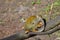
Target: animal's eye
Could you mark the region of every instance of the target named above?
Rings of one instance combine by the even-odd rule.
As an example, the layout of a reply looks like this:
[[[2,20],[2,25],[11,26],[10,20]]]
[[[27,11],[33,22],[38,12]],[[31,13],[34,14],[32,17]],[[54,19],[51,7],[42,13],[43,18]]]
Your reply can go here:
[[[25,18],[24,19],[25,21]]]
[[[34,20],[32,23],[33,24],[35,24]]]

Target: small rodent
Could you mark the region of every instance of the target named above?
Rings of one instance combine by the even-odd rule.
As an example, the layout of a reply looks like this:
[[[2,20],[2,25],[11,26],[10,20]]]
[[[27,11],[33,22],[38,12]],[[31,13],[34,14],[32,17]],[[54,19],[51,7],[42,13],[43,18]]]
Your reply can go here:
[[[36,29],[39,28],[43,26],[43,24],[41,20],[42,20],[41,17],[42,16],[34,15],[32,16],[31,16],[27,18],[25,23],[23,27],[22,27],[25,31],[25,33],[31,32],[35,32],[39,30]]]

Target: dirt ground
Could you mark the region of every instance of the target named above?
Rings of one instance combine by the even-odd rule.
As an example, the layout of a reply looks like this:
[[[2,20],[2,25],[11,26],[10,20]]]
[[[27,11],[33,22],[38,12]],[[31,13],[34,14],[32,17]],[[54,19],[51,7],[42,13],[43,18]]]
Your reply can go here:
[[[49,14],[49,12],[48,13],[45,13],[45,10],[44,10],[47,7],[48,4],[52,4],[54,2],[54,0],[41,0],[41,4],[32,5],[32,0],[0,0],[0,39],[12,35],[18,32],[21,30],[21,28],[23,26],[24,23],[20,22],[20,20],[21,18],[25,18],[26,19],[28,17],[32,15],[40,15],[48,21],[54,19],[56,16],[60,15],[60,6],[56,8],[53,8],[52,14]],[[58,40],[57,37],[59,37],[60,38],[59,36],[60,35],[60,31],[52,34],[52,33],[50,37],[47,35],[36,36],[37,37],[30,38],[26,40],[35,40],[35,39],[40,38],[40,40]],[[49,15],[51,15],[51,17]],[[36,0],[33,0],[36,1]],[[58,35],[57,35],[58,34]],[[60,40],[60,39],[59,40]]]

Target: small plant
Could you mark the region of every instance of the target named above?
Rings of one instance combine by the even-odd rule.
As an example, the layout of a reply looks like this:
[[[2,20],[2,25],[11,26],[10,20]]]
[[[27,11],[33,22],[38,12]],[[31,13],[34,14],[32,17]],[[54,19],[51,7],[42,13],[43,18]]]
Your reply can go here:
[[[60,0],[56,0],[55,2],[50,5],[49,3],[46,8],[44,9],[47,13],[48,12],[53,9],[54,6],[60,6]],[[53,4],[53,5],[52,6],[52,4]]]
[[[46,8],[44,9],[47,13],[50,9],[51,5],[49,3]]]
[[[37,0],[37,2],[32,1],[32,5],[36,4],[40,4],[41,2],[41,0]]]
[[[60,6],[60,0],[56,0],[54,3],[55,6]]]
[[[40,4],[41,2],[41,0],[37,0],[36,4]]]

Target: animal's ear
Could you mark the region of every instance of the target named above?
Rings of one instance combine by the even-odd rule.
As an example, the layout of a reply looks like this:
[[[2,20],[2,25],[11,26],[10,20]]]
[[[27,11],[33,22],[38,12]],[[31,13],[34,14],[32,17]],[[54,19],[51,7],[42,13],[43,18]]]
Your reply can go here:
[[[20,21],[21,22],[26,22],[26,19],[25,18],[21,18]]]
[[[41,15],[36,15],[38,19],[40,16],[42,19],[42,16]]]
[[[40,16],[36,15],[37,18]]]
[[[40,16],[42,19],[42,15],[37,15]]]

